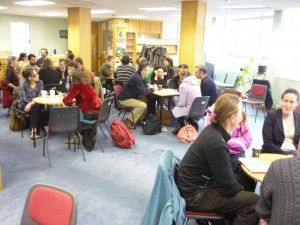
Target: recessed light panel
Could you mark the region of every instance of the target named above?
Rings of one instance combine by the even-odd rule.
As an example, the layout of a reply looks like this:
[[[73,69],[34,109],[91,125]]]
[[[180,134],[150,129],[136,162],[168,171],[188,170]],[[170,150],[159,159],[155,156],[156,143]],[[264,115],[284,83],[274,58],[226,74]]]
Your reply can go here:
[[[25,1],[15,2],[14,4],[18,5],[29,6],[38,6],[51,5],[56,4],[56,3],[48,1],[39,0],[37,1]]]

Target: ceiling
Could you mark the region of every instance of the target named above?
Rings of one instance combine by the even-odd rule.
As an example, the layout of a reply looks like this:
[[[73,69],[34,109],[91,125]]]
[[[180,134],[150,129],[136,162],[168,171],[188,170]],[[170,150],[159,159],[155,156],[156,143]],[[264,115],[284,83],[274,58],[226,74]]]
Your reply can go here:
[[[93,10],[110,10],[115,12],[104,14],[92,15],[92,21],[98,21],[105,20],[109,18],[115,18],[119,17],[130,18],[135,15],[142,15],[146,17],[140,19],[153,20],[163,20],[180,21],[180,16],[181,0],[99,0],[48,0],[56,3],[56,4],[45,6],[22,6],[14,4],[14,2],[22,0],[1,0],[0,7],[7,7],[7,9],[0,9],[0,14],[5,14],[29,16],[38,16],[37,13],[45,13],[54,12],[64,14],[59,16],[53,16],[56,18],[67,18],[67,8],[72,7],[85,7],[90,8]],[[275,10],[284,10],[290,8],[295,8],[300,7],[300,0],[202,0],[207,2],[207,15],[214,17],[221,15],[229,15],[256,12]],[[139,8],[144,8],[146,7],[173,7],[178,9],[174,11],[150,12],[139,10]],[[219,9],[225,6],[237,6],[237,9]],[[254,9],[248,6],[261,6],[257,9]],[[242,9],[241,6],[246,6],[248,9]]]

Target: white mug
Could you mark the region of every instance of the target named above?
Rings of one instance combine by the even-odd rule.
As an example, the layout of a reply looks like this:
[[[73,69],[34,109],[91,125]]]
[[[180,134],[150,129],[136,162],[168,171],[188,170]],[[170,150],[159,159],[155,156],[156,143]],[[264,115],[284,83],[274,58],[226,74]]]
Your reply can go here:
[[[50,91],[50,96],[53,97],[55,97],[55,90],[50,90],[49,93]]]
[[[46,97],[48,94],[49,93],[45,90],[41,90],[41,93],[42,97]]]

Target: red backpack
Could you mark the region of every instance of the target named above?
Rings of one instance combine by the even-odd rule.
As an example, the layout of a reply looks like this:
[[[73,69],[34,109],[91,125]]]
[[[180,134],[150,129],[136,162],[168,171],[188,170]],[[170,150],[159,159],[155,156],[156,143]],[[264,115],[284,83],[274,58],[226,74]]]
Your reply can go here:
[[[118,118],[115,118],[113,122],[111,124],[111,129],[110,129],[113,142],[116,146],[123,148],[132,148],[136,141],[136,140],[132,133],[123,123],[118,120]]]

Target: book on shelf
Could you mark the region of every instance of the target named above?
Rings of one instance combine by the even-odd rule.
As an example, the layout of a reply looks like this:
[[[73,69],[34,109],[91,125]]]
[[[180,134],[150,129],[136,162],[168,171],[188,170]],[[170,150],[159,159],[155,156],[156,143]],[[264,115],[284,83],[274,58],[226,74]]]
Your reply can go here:
[[[267,172],[269,167],[269,165],[265,164],[261,159],[257,158],[239,158],[239,160],[251,173],[256,174],[263,174]]]

